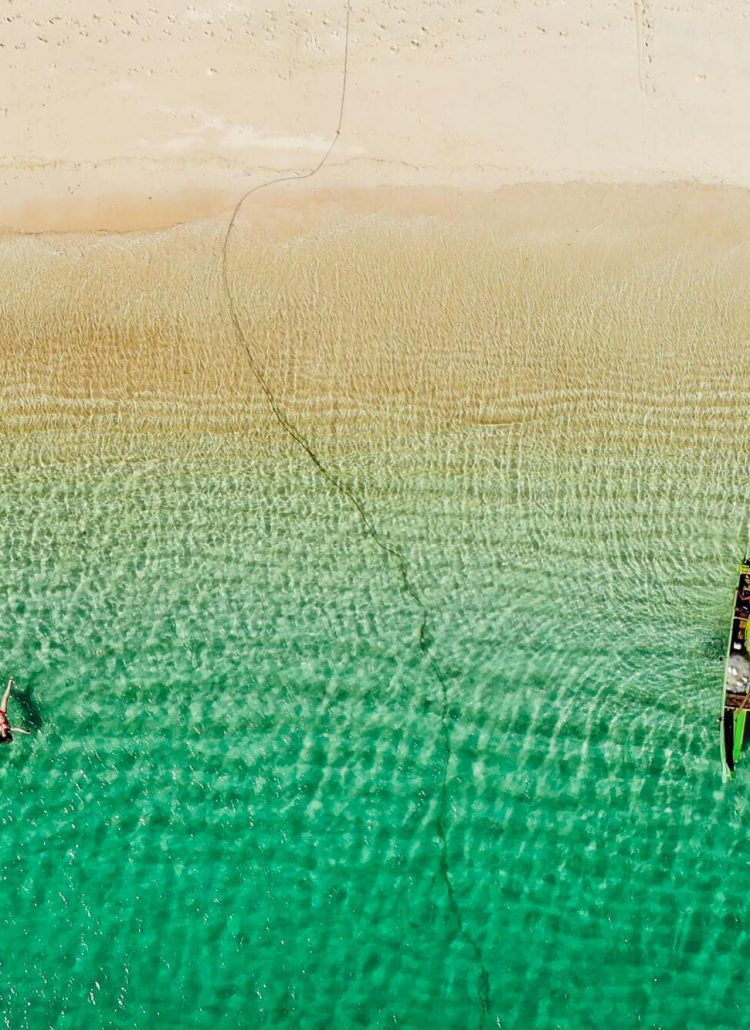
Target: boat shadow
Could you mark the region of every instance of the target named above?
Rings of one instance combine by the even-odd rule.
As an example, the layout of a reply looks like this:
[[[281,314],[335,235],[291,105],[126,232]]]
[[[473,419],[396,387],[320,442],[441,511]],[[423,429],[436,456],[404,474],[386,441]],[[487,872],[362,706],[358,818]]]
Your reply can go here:
[[[705,640],[703,646],[703,654],[708,660],[723,661],[726,659],[727,647],[725,640],[718,632]]]

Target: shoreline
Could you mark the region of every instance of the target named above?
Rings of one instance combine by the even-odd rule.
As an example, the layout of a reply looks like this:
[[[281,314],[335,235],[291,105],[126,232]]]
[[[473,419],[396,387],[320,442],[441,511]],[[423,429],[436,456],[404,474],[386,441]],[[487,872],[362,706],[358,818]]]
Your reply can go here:
[[[383,183],[357,186],[337,184],[327,166],[313,180],[293,179],[274,184],[278,172],[268,169],[267,176],[246,177],[233,190],[176,188],[139,193],[132,191],[90,193],[88,197],[38,195],[0,209],[0,241],[15,237],[156,233],[199,222],[227,219],[247,192],[256,198],[247,204],[268,233],[292,231],[308,220],[340,219],[387,213],[401,218],[434,217],[450,220],[458,215],[500,218],[520,229],[537,230],[547,222],[554,231],[578,218],[579,229],[595,228],[603,217],[629,226],[633,218],[652,218],[658,205],[657,219],[667,215],[692,225],[695,232],[713,234],[713,219],[726,229],[743,225],[750,234],[750,186],[674,178],[657,181],[568,179],[554,182],[542,178],[494,183],[483,188],[437,184]],[[560,205],[573,204],[575,219],[567,218]]]

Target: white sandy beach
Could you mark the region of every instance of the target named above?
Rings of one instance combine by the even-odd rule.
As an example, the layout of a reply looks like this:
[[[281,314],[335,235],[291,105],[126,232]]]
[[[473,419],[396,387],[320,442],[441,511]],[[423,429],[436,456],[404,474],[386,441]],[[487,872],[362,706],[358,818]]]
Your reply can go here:
[[[277,395],[300,418],[319,419],[331,439],[360,412],[387,428],[403,416],[491,426],[527,419],[589,420],[609,434],[620,418],[648,419],[647,435],[659,447],[689,443],[705,414],[720,435],[741,435],[745,419],[748,268],[750,263],[750,139],[745,132],[749,20],[740,4],[717,15],[708,3],[511,2],[491,8],[460,2],[350,6],[347,50],[347,6],[316,0],[303,9],[228,3],[76,3],[15,3],[5,16],[1,93],[6,145],[0,176],[1,251],[0,406],[9,427],[54,429],[64,420],[104,413],[115,430],[126,411],[164,427],[178,408],[192,425],[232,428],[266,406],[232,329],[220,276],[222,244],[233,207],[248,189],[285,174],[291,181],[257,193],[244,205],[230,245],[229,272],[254,354]],[[676,433],[668,410],[687,398],[697,413]],[[342,131],[326,164],[310,179],[335,136],[345,84]]]
[[[398,185],[488,189],[523,181],[652,182],[681,180],[750,186],[750,136],[745,132],[750,83],[746,60],[750,15],[744,4],[668,3],[664,0],[514,0],[492,5],[456,0],[408,4],[351,2],[348,74],[342,133],[319,184],[326,188]],[[4,144],[0,174],[0,225],[12,230],[125,229],[162,226],[223,210],[247,188],[280,172],[305,172],[318,162],[336,129],[341,92],[346,20],[346,3],[312,0],[302,8],[278,2],[136,0],[114,2],[21,0],[6,8],[1,39],[0,110]]]

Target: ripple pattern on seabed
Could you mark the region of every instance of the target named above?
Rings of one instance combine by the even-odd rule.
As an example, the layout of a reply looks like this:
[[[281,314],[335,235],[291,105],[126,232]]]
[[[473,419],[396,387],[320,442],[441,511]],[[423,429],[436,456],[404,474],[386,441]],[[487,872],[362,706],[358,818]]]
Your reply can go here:
[[[3,783],[2,1011],[8,1026],[144,1025],[467,1026],[478,1022],[473,957],[456,934],[436,872],[435,806],[441,774],[439,698],[414,640],[415,616],[355,517],[298,456],[246,459],[213,455],[212,462],[38,466],[6,472],[0,494],[0,538],[7,572],[0,596],[0,642],[4,664],[45,718],[37,739],[0,755]],[[614,1024],[727,1026],[733,1019],[748,908],[735,884],[747,868],[745,783],[721,787],[713,713],[718,708],[722,644],[744,493],[724,457],[604,447],[589,453],[539,428],[471,426],[360,468],[354,453],[346,473],[365,486],[366,501],[412,561],[435,618],[436,652],[451,692],[450,863],[464,919],[483,950],[491,981],[491,1019],[507,1026],[583,1026],[604,1015]]]
[[[2,752],[0,1008],[7,1026],[478,1026],[475,955],[457,934],[439,872],[437,817],[445,755],[436,678],[420,656],[414,610],[358,518],[281,434],[221,318],[223,296],[202,257],[220,240],[214,225],[141,236],[2,240],[6,284],[0,322],[0,540],[6,573],[0,588],[1,668],[20,681],[13,708],[40,732]],[[722,199],[723,220],[678,218],[684,196],[648,200],[648,232],[631,232],[621,192],[608,200],[621,225],[602,239],[600,203],[571,209],[569,193],[553,197],[530,243],[526,213],[498,226],[480,212],[465,231],[434,218],[344,220],[309,234],[295,225],[285,241],[248,229],[234,265],[248,337],[283,408],[357,494],[385,537],[402,551],[429,610],[435,657],[449,690],[448,862],[461,916],[489,971],[490,1023],[522,1027],[738,1025],[748,904],[744,901],[746,778],[721,786],[716,725],[730,600],[747,517],[747,253],[737,238],[738,196]]]

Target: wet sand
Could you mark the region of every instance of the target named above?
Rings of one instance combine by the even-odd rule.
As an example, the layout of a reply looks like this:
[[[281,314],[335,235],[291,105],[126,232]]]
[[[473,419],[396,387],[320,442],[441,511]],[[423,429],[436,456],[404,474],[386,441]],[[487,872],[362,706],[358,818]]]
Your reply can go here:
[[[508,187],[490,194],[382,189],[338,193],[293,184],[249,197],[228,244],[229,281],[252,358],[284,410],[333,449],[365,431],[393,447],[400,433],[460,425],[489,429],[531,424],[573,437],[582,429],[608,439],[637,432],[643,446],[731,446],[742,454],[749,381],[743,356],[750,322],[750,200],[746,191],[675,185],[667,187],[545,186]],[[0,241],[5,280],[0,321],[0,407],[7,440],[41,431],[51,446],[59,430],[87,426],[107,435],[153,428],[178,439],[206,431],[259,441],[274,433],[268,405],[233,328],[221,277],[221,254],[229,213],[160,231],[113,234],[6,234]]]

